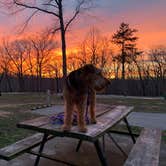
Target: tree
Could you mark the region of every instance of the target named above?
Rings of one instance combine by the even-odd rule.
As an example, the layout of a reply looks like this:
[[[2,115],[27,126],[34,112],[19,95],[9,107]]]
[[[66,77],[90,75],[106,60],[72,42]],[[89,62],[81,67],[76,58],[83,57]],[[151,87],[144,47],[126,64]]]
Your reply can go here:
[[[55,77],[56,85],[56,93],[57,93],[61,92],[60,81],[61,73],[60,69],[62,65],[60,61],[59,60],[54,60],[52,65],[51,63],[48,67],[48,70],[53,71],[55,72],[51,72],[54,74],[50,76]]]
[[[133,55],[129,52],[134,48],[135,48],[137,39],[139,38],[135,36],[135,33],[138,31],[135,29],[131,29],[129,26],[129,24],[123,23],[121,23],[119,28],[116,33],[113,34],[112,38],[112,42],[120,47],[121,51],[121,53],[119,57],[118,58],[122,65],[122,79],[125,79],[125,63],[130,60],[131,60],[130,56]]]
[[[150,50],[149,54],[149,58],[151,63],[151,74],[150,72],[151,76],[151,81],[152,79],[155,86],[156,91],[156,95],[162,95],[166,92],[164,92],[164,87],[166,83],[166,47],[162,46],[161,46],[154,48]]]
[[[101,39],[100,32],[97,28],[93,27],[92,27],[88,33],[86,39],[86,45],[87,51],[89,55],[90,63],[96,65],[98,64],[99,60],[99,55],[100,39]]]
[[[63,77],[66,77],[67,73],[66,53],[66,32],[68,28],[75,19],[76,19],[80,12],[86,9],[89,9],[92,5],[92,0],[77,0],[71,1],[69,4],[69,1],[64,5],[65,0],[37,0],[39,1],[33,0],[29,1],[21,0],[10,0],[6,1],[6,0],[2,2],[9,7],[10,10],[13,6],[17,8],[17,10],[12,13],[22,12],[26,9],[30,10],[30,15],[25,22],[23,29],[27,26],[32,17],[36,15],[36,14],[43,13],[54,17],[55,22],[56,24],[58,19],[58,25],[56,26],[51,27],[50,31],[53,33],[54,33],[59,30],[60,30],[61,34],[61,46],[62,50],[63,68]],[[75,8],[72,16],[69,18],[65,15],[64,10],[65,6],[67,9],[67,4],[69,5],[70,3],[70,6],[72,2],[73,3],[75,4]]]
[[[10,92],[12,91],[11,83],[10,80],[9,76],[10,72],[10,67],[11,69],[10,65],[10,61],[11,62],[9,57],[5,54],[5,51],[3,46],[1,46],[0,49],[0,73],[1,71],[0,76],[0,88],[1,88],[1,84],[3,79],[6,79]],[[0,90],[0,97],[1,95],[1,89]]]
[[[164,80],[162,79],[166,78],[166,47],[162,46],[160,46],[155,48],[154,48],[150,50],[149,55],[150,59],[152,63],[153,69],[153,73],[155,78],[158,78]]]
[[[34,57],[33,51],[34,52],[31,40],[29,39],[24,39],[23,42],[24,47],[26,51],[26,61],[25,61],[27,69],[27,74],[31,76],[32,77],[35,75],[34,70],[35,66],[33,61]]]
[[[30,39],[32,45],[33,53],[34,67],[37,78],[38,86],[37,84],[38,90],[39,91],[41,91],[42,77],[44,68],[46,68],[50,65],[47,64],[50,62],[50,59],[57,45],[53,39],[48,37],[46,34],[42,34],[39,36],[35,36],[35,37]]]
[[[83,66],[84,65],[88,63],[94,64],[100,68],[108,68],[112,53],[112,49],[110,43],[111,43],[109,38],[102,35],[98,29],[94,27],[92,27],[88,32],[85,39],[84,39],[82,43],[80,43],[78,56],[76,57],[80,62]]]
[[[10,67],[11,68],[13,68],[13,73],[15,73],[18,78],[19,85],[20,91],[24,91],[24,77],[23,77],[26,71],[25,63],[26,59],[26,50],[23,43],[25,42],[21,40],[16,40],[10,43],[8,42],[5,42],[4,40],[3,45],[5,51],[6,57],[7,55],[11,62]]]

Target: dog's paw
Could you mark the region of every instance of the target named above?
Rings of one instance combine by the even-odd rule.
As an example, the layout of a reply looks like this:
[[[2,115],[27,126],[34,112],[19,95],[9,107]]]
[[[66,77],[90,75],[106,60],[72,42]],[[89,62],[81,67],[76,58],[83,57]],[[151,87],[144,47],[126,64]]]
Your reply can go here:
[[[64,131],[70,131],[71,127],[64,125],[62,127],[63,132]]]
[[[87,128],[85,127],[83,128],[79,128],[79,132],[85,132],[83,133],[87,132]]]
[[[95,119],[91,119],[90,122],[92,124],[96,124],[97,122],[97,120]]]

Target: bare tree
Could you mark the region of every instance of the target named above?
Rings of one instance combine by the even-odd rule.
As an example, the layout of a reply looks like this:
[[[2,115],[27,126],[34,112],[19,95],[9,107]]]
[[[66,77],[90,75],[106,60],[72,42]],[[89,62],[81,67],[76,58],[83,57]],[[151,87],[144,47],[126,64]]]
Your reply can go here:
[[[152,62],[153,68],[153,72],[155,77],[158,78],[164,79],[166,76],[166,48],[164,47],[156,47],[158,48],[151,49],[149,54],[151,62]]]
[[[81,44],[80,43],[79,50],[79,56],[77,56],[77,58],[80,62],[80,63],[84,65],[85,64],[90,63],[95,65],[101,68],[105,68],[107,65],[107,69],[110,62],[112,53],[111,43],[108,37],[102,36],[97,28],[93,27],[92,27],[87,34],[85,38]]]
[[[112,59],[113,71],[115,79],[118,79],[119,77],[119,76],[120,62],[118,58],[120,56],[117,55],[115,56],[113,56]]]
[[[111,63],[113,55],[113,51],[111,43],[109,38],[105,36],[101,36],[100,42],[99,53],[99,67],[102,68],[106,68],[104,67],[110,68],[112,61]]]
[[[50,69],[50,71],[55,71],[53,72],[54,74],[53,76],[51,73],[51,77],[55,77],[56,83],[56,93],[59,93],[61,91],[60,86],[60,80],[62,73],[61,75],[61,70],[60,69],[62,65],[60,62],[61,61],[54,61],[53,63],[49,65],[48,69]]]
[[[34,59],[34,55],[33,52],[34,54],[34,49],[32,44],[31,39],[24,39],[22,43],[24,47],[24,49],[26,50],[25,53],[26,62],[25,60],[27,71],[27,75],[34,76],[35,74],[34,70],[35,66],[33,59]]]
[[[3,46],[1,46],[0,49],[0,70],[1,74],[0,79],[0,86],[1,84],[3,79],[6,79],[9,89],[10,93],[12,90],[10,79],[9,77],[10,73],[10,62],[11,62],[9,57],[7,55],[6,57],[5,51]],[[0,96],[1,94],[1,88],[0,90]]]
[[[97,65],[99,60],[99,55],[100,39],[101,39],[100,36],[100,31],[96,28],[94,27],[93,26],[87,34],[87,36],[85,40],[86,40],[86,48],[89,55],[89,59],[91,64]]]
[[[88,9],[93,5],[92,0],[76,0],[68,2],[64,0],[36,0],[27,1],[23,0],[10,0],[6,1],[0,0],[10,9],[10,11],[13,6],[17,8],[16,9],[13,13],[15,13],[26,10],[30,10],[31,15],[27,18],[23,27],[24,30],[26,26],[27,26],[29,22],[36,14],[43,13],[54,17],[55,23],[56,24],[58,20],[58,25],[54,25],[52,26],[50,31],[53,33],[54,33],[59,30],[60,30],[61,34],[61,45],[62,49],[63,69],[63,76],[66,77],[67,73],[66,53],[66,32],[69,27],[72,23],[82,11],[84,11]],[[70,18],[66,15],[65,16],[65,12],[64,8],[69,9],[71,4],[72,2],[75,6],[73,12],[73,13]]]
[[[150,69],[151,69],[151,73],[148,74],[151,75],[151,80],[153,80],[153,83],[155,87],[156,91],[156,95],[160,95],[164,93],[164,86],[166,82],[166,48],[161,46],[159,47],[158,47],[151,49],[149,53],[149,57],[151,62]]]
[[[16,40],[10,43],[8,42],[5,42],[4,40],[3,45],[5,52],[6,56],[7,55],[11,62],[10,67],[11,69],[13,66],[13,73],[15,73],[16,74],[18,78],[20,91],[24,91],[24,80],[23,76],[26,72],[25,61],[26,61],[25,52],[26,51],[24,47],[24,45],[22,45],[22,40]]]
[[[55,43],[55,41],[50,38],[45,34],[41,34],[40,36],[36,36],[33,38],[31,38],[31,41],[33,49],[33,56],[35,68],[37,78],[38,82],[38,91],[42,90],[41,89],[42,79],[43,72],[45,68],[49,65],[51,57],[54,53],[54,51],[57,46]]]

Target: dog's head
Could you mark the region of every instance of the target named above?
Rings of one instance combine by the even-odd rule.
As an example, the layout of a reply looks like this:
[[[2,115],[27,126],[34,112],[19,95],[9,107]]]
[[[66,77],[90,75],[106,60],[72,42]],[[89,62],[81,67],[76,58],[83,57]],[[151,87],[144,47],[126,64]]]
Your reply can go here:
[[[92,64],[89,64],[85,65],[83,68],[82,66],[82,71],[84,75],[84,79],[85,78],[87,83],[89,87],[96,90],[97,91],[99,91],[105,88],[110,82],[107,78],[104,77],[101,69],[97,68],[93,65]]]

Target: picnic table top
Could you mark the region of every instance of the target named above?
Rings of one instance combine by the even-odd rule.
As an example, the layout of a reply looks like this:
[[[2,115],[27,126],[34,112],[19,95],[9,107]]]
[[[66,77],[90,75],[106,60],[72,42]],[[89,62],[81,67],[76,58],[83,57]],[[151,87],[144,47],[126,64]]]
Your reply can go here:
[[[113,106],[101,104],[100,105],[96,105],[96,109],[97,123],[88,125],[87,126],[88,131],[85,133],[80,132],[79,133],[77,125],[72,127],[70,132],[66,132],[62,131],[61,126],[63,125],[57,124],[52,124],[50,120],[50,117],[46,116],[42,116],[34,119],[18,123],[17,126],[20,128],[28,129],[36,131],[43,133],[45,133],[56,136],[65,137],[69,137],[76,138],[84,140],[92,141],[92,142],[98,139],[98,137],[102,136],[103,135],[115,125],[125,117],[132,111],[133,107],[131,106],[117,106],[113,105]]]

